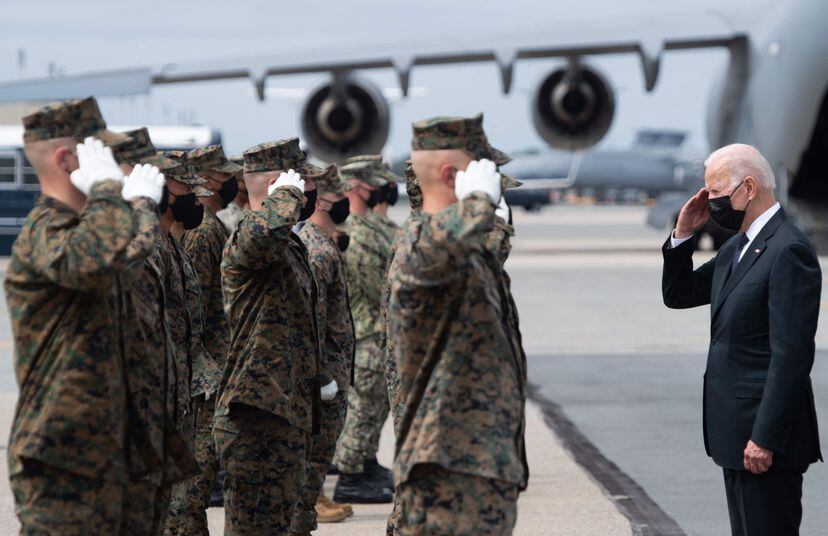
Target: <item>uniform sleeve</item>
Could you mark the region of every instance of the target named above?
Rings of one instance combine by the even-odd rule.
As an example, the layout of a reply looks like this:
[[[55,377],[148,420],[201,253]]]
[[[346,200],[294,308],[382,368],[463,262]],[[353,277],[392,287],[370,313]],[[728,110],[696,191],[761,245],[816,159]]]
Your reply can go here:
[[[135,235],[135,223],[130,205],[121,196],[120,182],[113,180],[106,180],[94,185],[79,219],[79,223],[71,227],[57,227],[46,225],[37,230],[32,256],[33,268],[57,285],[81,291],[92,291],[107,288],[112,284],[113,278],[127,267],[129,247]]]
[[[322,357],[320,365],[320,385],[326,385],[331,382],[332,377],[330,373],[335,356],[331,355],[335,349],[329,344],[327,338],[329,334],[328,325],[328,309],[329,291],[332,280],[332,268],[323,255],[315,255],[310,264],[312,269],[317,288],[317,298],[318,338],[322,347]]]
[[[284,187],[277,189],[265,199],[260,210],[247,212],[241,221],[226,250],[227,259],[234,265],[251,269],[257,269],[273,263],[285,251],[291,230],[298,220],[302,204],[303,196],[301,191],[294,187]]]
[[[811,249],[803,243],[793,243],[780,254],[771,271],[768,296],[771,358],[766,383],[754,426],[751,438],[758,445],[780,453],[785,451],[790,433],[796,423],[798,411],[809,391],[810,373],[813,365],[815,349],[815,337],[820,307],[822,276],[818,260]]]
[[[211,250],[216,247],[215,240],[215,234],[210,232],[206,226],[200,226],[195,229],[186,232],[183,241],[184,250],[190,258],[199,281],[199,285],[202,291],[202,306],[205,312],[209,306],[209,297],[208,290],[213,284],[213,278],[220,275],[220,268],[217,264],[217,258],[219,265],[221,256],[216,257]],[[219,253],[222,247],[219,246]]]
[[[455,269],[464,263],[468,252],[482,248],[485,235],[493,228],[495,207],[486,195],[481,193],[475,193],[424,221],[414,247],[414,265],[419,283],[426,286],[439,286],[462,276],[462,272]]]
[[[352,239],[345,255],[346,269],[349,275],[348,281],[356,283],[358,288],[351,289],[353,293],[359,293],[372,303],[379,304],[382,296],[382,289],[384,288],[389,252],[379,240],[356,240]]]
[[[510,238],[515,235],[513,226],[506,223],[500,216],[495,216],[494,221],[494,227],[490,232],[486,234],[484,242],[485,248],[496,256],[502,265],[505,263],[511,250],[511,245]]]
[[[130,201],[135,225],[135,236],[130,242],[127,249],[127,266],[124,279],[127,287],[131,287],[141,276],[144,271],[145,261],[156,246],[160,235],[159,223],[156,202],[143,196]]]

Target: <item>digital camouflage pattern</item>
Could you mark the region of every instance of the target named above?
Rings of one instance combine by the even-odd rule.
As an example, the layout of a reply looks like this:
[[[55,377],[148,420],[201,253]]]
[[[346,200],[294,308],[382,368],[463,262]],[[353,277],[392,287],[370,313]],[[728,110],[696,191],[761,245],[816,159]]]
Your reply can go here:
[[[219,368],[223,371],[230,342],[230,334],[224,310],[221,282],[221,263],[223,250],[229,236],[224,226],[213,211],[205,207],[201,224],[193,230],[185,231],[182,242],[185,251],[191,260],[196,273],[201,290],[202,306],[205,328],[205,348]]]
[[[224,483],[225,535],[277,535],[287,534],[302,490],[311,440],[309,433],[289,424],[285,420],[270,413],[244,405],[239,405],[232,416],[235,430],[223,429],[217,426],[215,432],[217,448],[221,454],[222,465],[226,468],[226,478]]]
[[[26,460],[24,470],[11,476],[11,488],[15,502],[15,511],[20,521],[22,535],[53,535],[121,534],[123,515],[124,484],[80,475],[33,460]]]
[[[453,472],[434,465],[421,465],[413,471],[410,480],[400,486],[399,493],[400,514],[397,523],[397,535],[402,536],[416,536],[428,534],[449,534],[453,536],[500,536],[512,534],[517,518],[518,486],[512,483]]]
[[[122,199],[120,181],[108,180],[94,185],[80,214],[53,198],[40,196],[24,223],[12,251],[5,282],[5,293],[15,341],[15,370],[19,394],[8,447],[9,475],[14,476],[24,471],[23,459],[38,461],[54,468],[90,478],[125,483],[128,478],[124,439],[126,435],[127,408],[124,360],[121,350],[121,318],[116,304],[119,298],[119,275],[128,265],[127,251],[136,233],[131,206]]]
[[[166,235],[165,243],[170,260],[178,265],[171,267],[179,276],[168,277],[169,288],[165,291],[169,300],[171,294],[180,317],[167,320],[172,333],[186,335],[178,339],[179,344],[186,341],[187,347],[177,346],[177,356],[189,358],[190,372],[189,385],[181,390],[188,390],[189,397],[183,396],[180,390],[179,408],[186,407],[186,412],[180,420],[191,434],[193,449],[201,472],[193,478],[173,486],[165,534],[207,534],[206,508],[203,488],[212,486],[217,469],[213,446],[210,424],[214,395],[218,389],[222,371],[205,347],[205,330],[202,293],[198,275],[189,256],[178,241],[170,235]],[[209,488],[206,493],[209,502]]]
[[[178,164],[175,167],[169,168],[165,171],[165,176],[170,179],[180,182],[191,187],[195,193],[197,187],[202,186],[207,183],[207,180],[196,176],[192,173],[192,169],[189,162],[187,151],[177,150],[158,151],[159,155],[174,161]]]
[[[489,251],[494,254],[502,266],[507,261],[511,250],[511,239],[514,235],[514,228],[505,221],[500,216],[495,216],[493,229],[486,234],[484,240],[484,247]]]
[[[225,247],[221,269],[225,310],[231,332],[231,343],[216,411],[216,427],[234,431],[231,413],[234,405],[245,404],[283,418],[292,426],[310,434],[318,426],[319,392],[319,339],[317,333],[316,288],[304,245],[290,230],[298,219],[304,196],[296,187],[285,187],[277,189],[265,199],[260,210],[247,212]]]
[[[376,185],[383,185],[389,182],[395,183],[399,182],[403,179],[397,175],[391,170],[389,166],[384,163],[381,155],[359,155],[351,157],[346,160],[346,165],[357,163],[368,163],[370,168],[373,172],[373,175],[383,180]]]
[[[71,137],[81,143],[86,137],[93,136],[99,139],[107,145],[112,145],[125,142],[129,139],[123,134],[108,130],[97,103],[94,97],[88,97],[83,99],[76,99],[53,103],[45,106],[33,113],[24,117],[22,121],[24,128],[24,143],[43,141],[58,138]]]
[[[324,174],[325,170],[307,162],[305,154],[300,148],[298,138],[294,137],[277,141],[263,143],[248,149],[243,153],[245,173],[272,171],[287,171],[292,169],[298,173],[304,178],[314,178]]]
[[[483,128],[483,114],[480,113],[472,117],[449,117],[441,116],[423,120],[413,123],[412,150],[418,151],[458,149],[466,151],[476,159],[489,159],[499,166],[507,163],[512,160],[508,155],[491,146]]]
[[[399,230],[399,225],[387,216],[374,212],[369,212],[368,215],[378,224],[389,243],[393,241],[397,231]]]
[[[383,176],[385,169],[383,165],[373,161],[357,161],[346,165],[339,169],[342,179],[346,181],[351,180],[358,180],[372,186],[381,187],[389,182]]]
[[[313,181],[318,190],[321,190],[341,195],[353,188],[352,185],[342,180],[339,173],[339,170],[336,165],[332,164],[325,169],[325,173],[323,175],[313,178]]]
[[[298,234],[307,249],[308,259],[317,287],[318,334],[321,346],[319,372],[321,385],[325,385],[335,379],[341,391],[347,391],[351,379],[355,348],[354,324],[349,306],[349,299],[345,276],[344,260],[334,241],[326,236],[320,228],[309,220]]]
[[[166,173],[176,169],[179,165],[177,161],[158,154],[150,138],[147,127],[142,128],[124,132],[129,139],[116,145],[112,149],[113,155],[118,163],[123,164],[149,164],[155,166],[162,172]]]
[[[231,161],[226,157],[222,146],[217,144],[191,150],[188,154],[189,162],[192,168],[196,173],[206,171],[214,171],[228,174],[232,176],[240,176],[244,167]]]
[[[422,215],[407,228],[392,263],[388,312],[388,347],[398,368],[400,383],[398,397],[402,406],[402,414],[396,427],[397,451],[394,466],[395,483],[399,486],[407,482],[412,469],[419,464],[436,464],[452,472],[505,481],[524,488],[528,477],[523,440],[526,367],[511,294],[499,259],[484,247],[484,237],[493,227],[495,208],[485,195],[473,195],[435,215]]]
[[[410,207],[412,211],[419,211],[422,207],[423,201],[422,192],[419,184],[419,180],[416,176],[413,170],[413,167],[409,159],[406,163],[405,173],[406,189],[409,199]]]
[[[306,473],[300,496],[295,508],[289,533],[304,534],[317,528],[317,514],[315,506],[324,486],[326,476],[329,470],[336,451],[338,438],[340,437],[345,422],[347,409],[347,397],[346,392],[342,387],[333,400],[321,402],[321,422],[320,433],[312,438]]]
[[[118,533],[127,536],[141,536],[161,534],[164,528],[168,513],[170,498],[170,487],[166,485],[158,485],[148,479],[144,479],[139,481],[130,483],[127,487],[123,508],[122,532]]]

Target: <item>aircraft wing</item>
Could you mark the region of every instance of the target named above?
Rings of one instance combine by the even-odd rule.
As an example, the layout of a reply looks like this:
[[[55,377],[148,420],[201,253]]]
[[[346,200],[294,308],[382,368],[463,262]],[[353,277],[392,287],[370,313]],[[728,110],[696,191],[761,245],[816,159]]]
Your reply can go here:
[[[336,77],[355,71],[392,68],[397,74],[403,95],[407,95],[412,68],[420,66],[483,62],[494,62],[499,69],[504,93],[510,92],[515,64],[519,61],[557,57],[567,58],[626,53],[638,55],[641,62],[645,87],[649,92],[655,86],[663,53],[667,51],[722,47],[730,48],[747,37],[747,32],[722,14],[709,12],[700,14],[663,16],[654,15],[648,20],[619,19],[591,20],[587,23],[563,20],[554,26],[535,31],[469,38],[465,32],[416,41],[328,47],[323,50],[306,49],[277,54],[190,63],[170,63],[165,65],[76,74],[57,77],[0,82],[0,102],[48,101],[89,96],[145,94],[155,85],[248,78],[253,82],[259,99],[264,100],[267,77],[280,75],[327,72]]]

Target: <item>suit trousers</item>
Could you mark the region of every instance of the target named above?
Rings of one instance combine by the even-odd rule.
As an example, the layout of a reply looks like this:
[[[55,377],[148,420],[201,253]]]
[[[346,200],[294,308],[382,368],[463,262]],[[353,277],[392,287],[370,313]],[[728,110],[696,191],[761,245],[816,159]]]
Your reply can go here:
[[[800,468],[772,468],[764,474],[756,475],[746,470],[723,469],[730,521],[733,536],[798,536],[802,515],[801,506],[803,475],[808,466]]]

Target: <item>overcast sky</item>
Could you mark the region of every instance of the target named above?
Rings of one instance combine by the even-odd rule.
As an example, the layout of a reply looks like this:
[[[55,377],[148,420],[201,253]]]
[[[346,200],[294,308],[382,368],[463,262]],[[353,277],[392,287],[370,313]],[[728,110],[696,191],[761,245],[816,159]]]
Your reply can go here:
[[[13,2],[4,11],[0,28],[0,79],[15,79],[21,76],[17,50],[26,50],[25,76],[45,76],[52,62],[67,73],[288,52],[301,59],[303,50],[359,46],[377,48],[388,42],[422,41],[446,43],[485,43],[518,34],[546,35],[559,40],[600,38],[604,27],[632,28],[644,38],[664,20],[688,19],[726,10],[729,17],[745,7],[774,0],[623,0],[538,1],[422,0],[404,3],[390,0],[277,2],[260,0],[236,0],[232,2],[191,2],[148,0],[137,2],[93,1],[82,2],[46,1]],[[105,117],[110,124],[177,124],[192,122],[220,128],[229,152],[236,152],[256,143],[297,135],[302,91],[326,80],[324,75],[268,78],[268,86],[280,96],[258,103],[247,80],[155,87],[148,96],[100,98]],[[495,64],[415,68],[411,83],[420,95],[391,103],[392,124],[386,152],[393,157],[409,151],[411,121],[435,115],[468,115],[483,111],[490,141],[508,151],[545,146],[534,130],[528,110],[533,88],[561,61],[552,59],[518,62],[512,94],[503,97]],[[689,129],[693,145],[706,149],[704,125],[708,92],[714,77],[725,67],[725,51],[667,52],[655,92],[645,93],[639,60],[631,55],[587,59],[606,73],[616,93],[617,109],[613,127],[603,143],[614,148],[627,146],[638,128],[661,127]],[[389,70],[362,74],[382,87],[396,88],[396,76]]]

